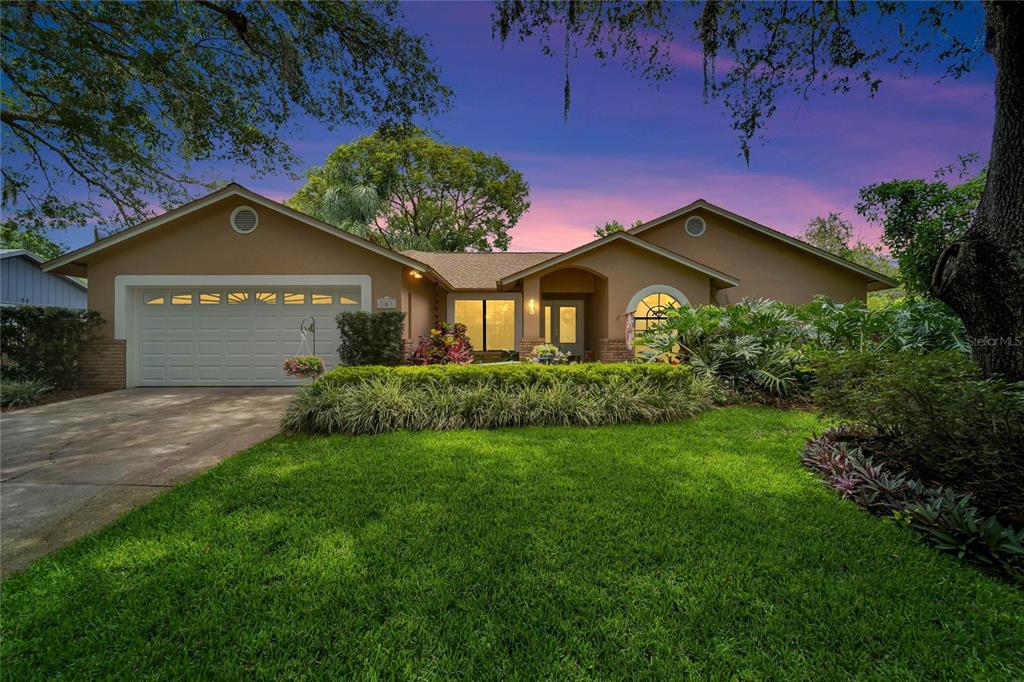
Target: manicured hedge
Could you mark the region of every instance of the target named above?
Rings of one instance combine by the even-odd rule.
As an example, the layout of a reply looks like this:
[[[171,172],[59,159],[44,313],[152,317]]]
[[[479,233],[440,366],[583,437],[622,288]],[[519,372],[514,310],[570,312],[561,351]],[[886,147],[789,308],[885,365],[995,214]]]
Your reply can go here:
[[[286,412],[282,428],[290,432],[369,434],[398,430],[440,430],[537,425],[576,425],[585,426],[639,422],[652,423],[688,417],[708,407],[716,395],[713,381],[696,377],[689,369],[664,365],[600,365],[544,366],[511,364],[475,366],[446,365],[419,367],[340,367],[301,389]]]

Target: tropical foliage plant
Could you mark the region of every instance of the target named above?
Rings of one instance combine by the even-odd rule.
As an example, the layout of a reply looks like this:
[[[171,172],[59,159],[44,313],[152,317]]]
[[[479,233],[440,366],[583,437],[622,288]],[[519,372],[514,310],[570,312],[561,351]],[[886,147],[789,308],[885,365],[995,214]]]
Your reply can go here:
[[[448,324],[443,322],[437,327],[433,328],[427,336],[421,337],[419,343],[410,360],[412,364],[425,365],[448,364],[470,364],[474,362],[473,348],[467,333],[467,326],[461,323]]]
[[[808,441],[803,450],[802,463],[822,476],[827,484],[860,507],[877,515],[890,517],[916,530],[925,541],[941,550],[974,562],[1003,575],[1024,586],[1024,527],[1016,529],[993,515],[986,515],[978,509],[972,495],[939,485],[927,485],[890,461],[877,461],[855,444],[863,436],[845,429],[834,429]]]
[[[879,309],[871,309],[859,302],[838,304],[820,296],[809,304],[798,306],[762,299],[749,299],[727,306],[677,307],[669,311],[664,321],[638,337],[637,342],[645,349],[645,358],[652,361],[680,361],[692,366],[697,373],[716,378],[738,391],[789,397],[806,393],[813,379],[809,363],[812,355],[857,350],[889,351],[904,349],[923,351],[951,348],[965,350],[962,324],[941,302],[928,299],[905,299]]]

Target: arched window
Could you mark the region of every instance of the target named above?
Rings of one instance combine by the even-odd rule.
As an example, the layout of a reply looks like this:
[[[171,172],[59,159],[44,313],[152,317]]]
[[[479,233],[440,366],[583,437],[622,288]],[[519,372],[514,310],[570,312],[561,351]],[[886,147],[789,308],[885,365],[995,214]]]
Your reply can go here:
[[[634,312],[634,332],[639,334],[656,325],[665,318],[669,310],[680,305],[678,300],[670,294],[662,292],[646,295],[639,303]]]

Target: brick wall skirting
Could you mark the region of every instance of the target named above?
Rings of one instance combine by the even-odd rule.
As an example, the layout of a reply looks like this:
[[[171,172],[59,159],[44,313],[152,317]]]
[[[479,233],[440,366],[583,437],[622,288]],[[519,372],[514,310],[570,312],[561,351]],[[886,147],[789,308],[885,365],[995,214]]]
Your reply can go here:
[[[535,339],[530,339],[522,338],[519,343],[519,350],[520,358],[524,360],[530,356],[534,348],[546,342],[542,339],[537,338]]]
[[[94,341],[83,345],[79,353],[80,377],[80,384],[81,388],[100,389],[123,389],[126,385],[126,344],[124,340]]]
[[[597,360],[601,362],[610,362],[614,363],[631,362],[634,358],[634,354],[627,349],[625,339],[617,339],[603,338],[599,340],[597,355]]]

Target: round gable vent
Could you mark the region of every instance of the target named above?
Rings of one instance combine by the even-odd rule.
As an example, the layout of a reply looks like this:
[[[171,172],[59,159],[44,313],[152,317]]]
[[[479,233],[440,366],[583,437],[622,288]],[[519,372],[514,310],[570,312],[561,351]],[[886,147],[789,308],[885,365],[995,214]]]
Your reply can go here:
[[[248,234],[255,230],[259,221],[258,215],[254,209],[248,206],[241,206],[233,210],[230,218],[230,222],[233,229],[240,234]]]
[[[692,216],[685,221],[685,230],[690,237],[698,237],[703,235],[706,229],[706,224],[703,218],[696,216]]]

